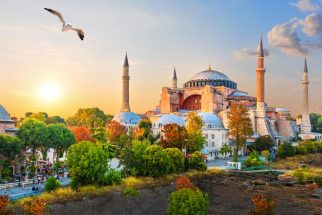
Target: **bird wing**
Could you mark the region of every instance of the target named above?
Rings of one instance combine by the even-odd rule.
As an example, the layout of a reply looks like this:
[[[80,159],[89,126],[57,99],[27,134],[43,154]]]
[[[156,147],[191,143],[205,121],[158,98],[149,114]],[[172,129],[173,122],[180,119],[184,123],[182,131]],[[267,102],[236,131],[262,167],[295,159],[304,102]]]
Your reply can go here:
[[[47,8],[44,8],[44,9],[53,14],[57,16],[58,16],[58,17],[63,24],[64,26],[66,23],[62,15],[62,14],[55,10]]]
[[[76,31],[80,39],[83,40],[85,36],[84,31],[82,29],[76,28],[70,28],[70,30],[72,30]]]

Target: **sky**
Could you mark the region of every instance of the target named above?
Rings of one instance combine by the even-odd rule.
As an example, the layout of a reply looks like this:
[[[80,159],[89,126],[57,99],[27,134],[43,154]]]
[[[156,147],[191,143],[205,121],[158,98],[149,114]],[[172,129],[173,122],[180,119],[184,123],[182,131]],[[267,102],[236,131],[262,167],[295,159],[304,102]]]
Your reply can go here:
[[[143,113],[154,108],[159,103],[162,86],[170,86],[174,65],[177,72],[179,86],[181,86],[195,74],[208,68],[210,62],[212,69],[223,72],[232,80],[238,84],[238,89],[256,97],[256,78],[257,56],[256,51],[261,35],[267,56],[265,60],[266,72],[266,101],[269,106],[290,108],[294,117],[301,112],[301,81],[304,61],[304,57],[308,58],[310,103],[310,111],[322,113],[322,62],[321,58],[322,48],[322,0],[161,0],[90,0],[27,0],[13,0],[7,1],[1,0],[0,15],[0,102],[12,116],[22,117],[26,112],[46,112],[50,115],[59,115],[65,117],[74,115],[78,108],[98,107],[108,114],[116,114],[121,109],[121,85],[122,65],[127,51],[130,65],[130,104],[132,112]],[[85,38],[82,42],[74,32],[61,32],[61,24],[57,18],[43,9],[45,7],[60,11],[68,23],[85,30]]]

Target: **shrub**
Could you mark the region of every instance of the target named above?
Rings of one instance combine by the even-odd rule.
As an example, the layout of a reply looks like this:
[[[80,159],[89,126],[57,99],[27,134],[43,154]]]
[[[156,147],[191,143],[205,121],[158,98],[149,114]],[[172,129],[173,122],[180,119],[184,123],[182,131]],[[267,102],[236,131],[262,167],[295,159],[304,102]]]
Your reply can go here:
[[[41,215],[45,214],[46,201],[44,199],[38,198],[37,197],[32,200],[34,201],[25,201],[22,206],[23,211],[24,209],[24,214],[31,215]]]
[[[263,136],[262,136],[256,139],[254,143],[251,147],[253,150],[260,152],[262,151],[272,149],[270,148],[274,147],[274,141],[269,135],[265,135]]]
[[[49,177],[45,184],[45,191],[50,192],[51,192],[57,189],[61,186],[61,184],[58,180],[53,177]]]
[[[283,143],[278,146],[277,152],[277,156],[280,158],[293,157],[295,154],[295,147],[293,147],[291,143],[287,142]]]
[[[58,172],[59,170],[62,166],[62,162],[60,161],[58,161],[54,163],[53,168],[52,168],[54,172]]]
[[[319,168],[312,168],[302,167],[304,168],[299,168],[295,170],[291,173],[294,178],[301,184],[305,184],[307,182],[316,182],[317,184],[321,184],[322,172],[322,170]]]
[[[167,213],[170,215],[207,215],[208,213],[208,208],[209,202],[208,195],[203,193],[199,190],[194,191],[194,190],[188,188],[184,188],[170,194],[170,201],[167,209]]]
[[[169,172],[172,173],[183,172],[185,170],[184,157],[181,151],[177,148],[166,148],[165,151],[168,155],[170,157],[171,161]]]
[[[265,156],[266,161],[270,161],[270,152],[267,150],[265,150],[261,152],[261,154],[264,158]]]
[[[67,158],[67,163],[71,177],[73,183],[77,183],[78,185],[95,184],[99,185],[104,184],[105,176],[108,170],[108,164],[107,166],[109,155],[102,147],[96,145],[92,142],[87,141],[83,141],[78,143],[71,146],[68,151]]]
[[[7,196],[0,196],[0,214],[6,215],[10,215],[14,213],[13,212],[9,207],[10,203],[9,197]]]
[[[305,147],[307,151],[307,153],[312,154],[312,153],[316,153],[317,152],[317,148],[315,142],[311,141],[305,141],[299,144],[304,146],[305,146]]]
[[[109,169],[109,172],[108,170],[106,174],[105,172],[105,177],[104,184],[107,185],[118,185],[122,183],[122,172],[118,170],[113,169]]]
[[[295,147],[296,153],[297,154],[302,155],[306,155],[307,154],[307,150],[305,146],[304,145],[300,145]]]
[[[260,194],[258,195],[254,195],[252,199],[252,201],[255,207],[255,209],[253,209],[248,213],[251,215],[273,215],[275,214],[274,210],[275,212],[276,203],[274,198],[269,195]]]
[[[204,171],[207,169],[207,165],[205,163],[202,155],[201,152],[197,151],[193,153],[192,153],[190,158],[189,163],[191,169],[195,169],[199,170]]]
[[[165,152],[161,146],[154,145],[150,145],[145,151],[143,155],[144,174],[148,176],[157,177],[165,175],[169,173],[169,169],[171,164],[171,160],[167,153]]]
[[[139,192],[136,188],[132,187],[127,187],[123,188],[122,192],[124,196],[132,197],[135,196],[139,195]]]
[[[259,158],[258,152],[256,151],[252,151],[254,152],[251,152],[249,156],[248,156],[244,162],[244,163],[246,167],[257,166],[263,165],[263,160],[262,162]]]
[[[186,176],[182,176],[176,179],[176,189],[179,190],[185,188],[195,189],[191,183],[189,178],[185,177]]]

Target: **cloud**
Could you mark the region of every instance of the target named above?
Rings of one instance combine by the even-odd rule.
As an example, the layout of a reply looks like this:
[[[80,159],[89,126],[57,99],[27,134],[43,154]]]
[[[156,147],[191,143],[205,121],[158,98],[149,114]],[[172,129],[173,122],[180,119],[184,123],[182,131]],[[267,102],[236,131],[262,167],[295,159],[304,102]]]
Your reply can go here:
[[[294,3],[291,4],[293,5],[299,9],[299,10],[304,11],[316,11],[320,9],[320,6],[316,4],[314,4],[310,1],[312,0],[299,0],[298,2]]]
[[[322,17],[318,14],[314,13],[312,14],[307,16],[302,22],[303,28],[303,32],[307,34],[309,36],[315,36],[321,33],[322,33]]]
[[[243,49],[233,51],[233,55],[235,59],[240,60],[244,60],[258,55],[258,49],[243,48]],[[266,49],[264,49],[264,56],[269,56],[269,51]]]
[[[298,26],[300,26],[303,21],[303,20],[296,18],[292,18],[289,22],[275,25],[272,29],[268,34],[268,40],[270,44],[281,49],[282,51],[288,55],[293,56],[304,56],[308,55],[309,52],[307,48],[303,43],[296,30]]]

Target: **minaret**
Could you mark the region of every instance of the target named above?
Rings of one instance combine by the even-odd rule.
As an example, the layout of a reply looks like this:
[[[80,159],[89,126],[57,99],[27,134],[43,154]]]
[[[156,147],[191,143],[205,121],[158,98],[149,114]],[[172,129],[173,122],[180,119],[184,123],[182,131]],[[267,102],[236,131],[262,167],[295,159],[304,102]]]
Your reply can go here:
[[[122,103],[121,112],[130,112],[129,97],[129,82],[130,78],[129,73],[129,66],[127,54],[126,52],[125,60],[123,66],[123,72],[122,81],[123,79],[122,86]]]
[[[257,116],[260,117],[264,117],[266,116],[265,105],[265,74],[266,70],[264,66],[264,53],[262,41],[262,39],[261,37],[258,55],[258,68],[256,69],[257,79]]]
[[[301,125],[301,132],[303,133],[307,132],[311,132],[311,125],[309,115],[309,110],[308,87],[309,83],[308,78],[308,74],[307,61],[305,57],[304,66],[303,77],[302,82],[303,104],[302,122]]]
[[[177,89],[177,79],[176,70],[174,67],[174,71],[172,81],[172,89]]]

